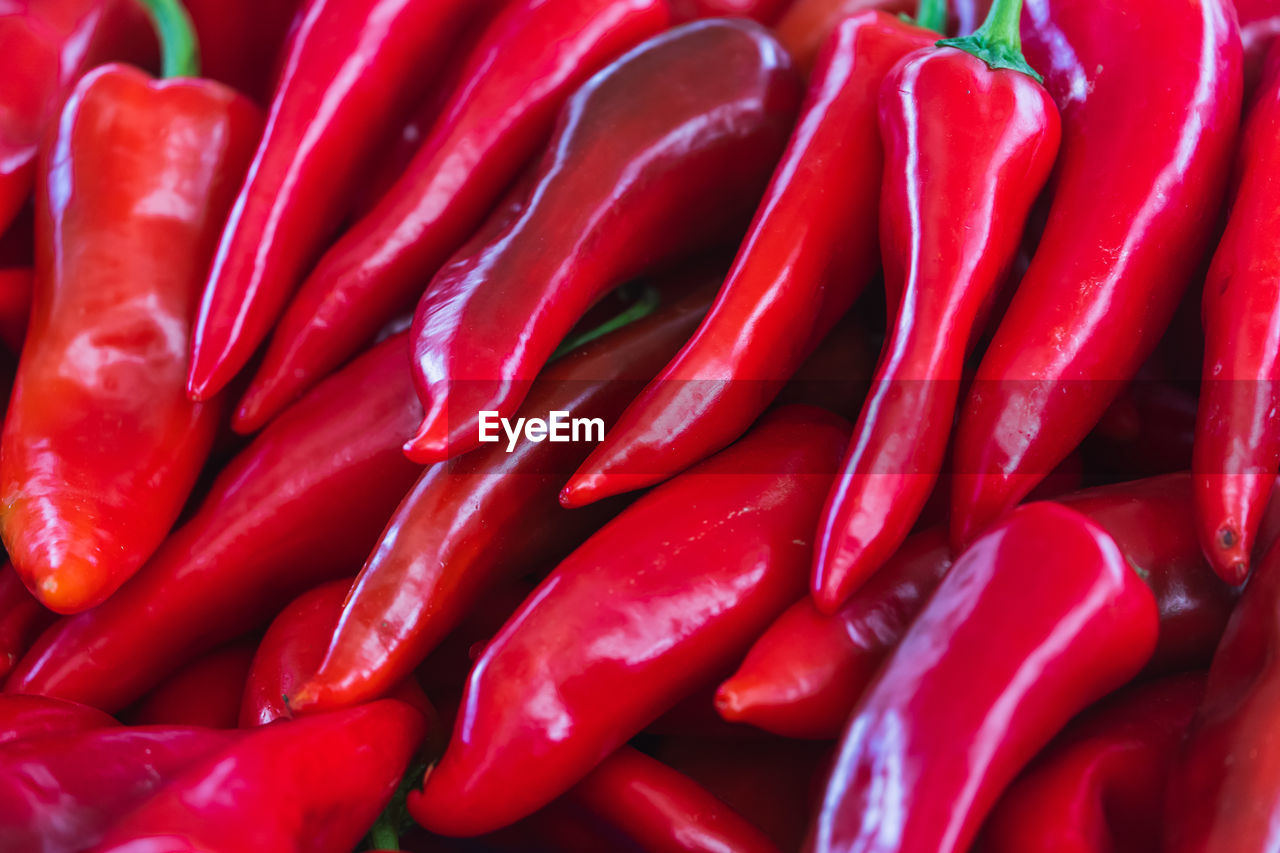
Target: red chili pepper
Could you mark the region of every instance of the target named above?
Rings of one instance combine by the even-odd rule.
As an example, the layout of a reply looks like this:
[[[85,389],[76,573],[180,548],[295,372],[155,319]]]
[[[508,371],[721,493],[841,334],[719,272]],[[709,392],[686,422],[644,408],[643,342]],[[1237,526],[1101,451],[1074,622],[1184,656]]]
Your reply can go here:
[[[29,320],[34,282],[34,270],[27,268],[0,269],[0,341],[14,353],[21,351]]]
[[[639,500],[562,562],[486,648],[471,674],[452,740],[440,763],[428,772],[424,790],[409,793],[409,812],[430,831],[451,835],[472,835],[496,829],[536,810],[583,778],[592,767],[692,690],[722,670],[804,587],[803,577],[811,546],[808,538],[846,432],[846,422],[822,410],[797,407],[775,411],[740,442]]]
[[[7,691],[56,695],[116,711],[139,698],[186,660],[262,625],[295,595],[323,581],[349,574],[368,552],[388,516],[421,470],[404,459],[399,447],[422,414],[408,373],[406,337],[402,334],[383,343],[324,382],[279,417],[224,469],[192,519],[173,533],[143,570],[102,605],[54,624],[20,662],[4,686]]]
[[[57,734],[7,745],[0,751],[0,847],[6,850],[48,853],[77,853],[96,843],[125,812],[141,803],[187,768],[218,754],[244,737],[240,733],[198,728],[166,727],[112,728]]]
[[[409,674],[491,591],[536,567],[555,564],[622,507],[616,503],[591,511],[567,511],[555,499],[564,475],[583,460],[591,443],[522,442],[510,453],[504,436],[499,443],[480,449],[447,465],[429,468],[394,514],[356,582],[316,676],[290,696],[291,707],[298,711],[341,707],[372,699]],[[571,412],[574,418],[599,418],[609,423],[691,332],[708,306],[724,268],[697,269],[662,288],[669,307],[600,339],[546,369],[534,385],[519,414],[545,418],[553,411]]]
[[[109,59],[140,60],[152,53],[154,41],[140,5],[130,0],[12,0],[0,8],[0,232],[4,231],[26,202],[34,185],[37,149],[61,107],[66,93],[85,71]]]
[[[901,57],[934,41],[937,34],[881,13],[867,13],[842,22],[823,53],[798,124],[716,303],[693,338],[633,403],[566,486],[561,499],[566,506],[581,506],[599,498],[662,481],[730,443],[750,426],[877,271],[876,223],[883,157],[876,129],[876,100],[882,78]]]
[[[191,661],[153,690],[123,717],[133,725],[185,725],[213,728],[237,728],[241,703],[257,644],[257,637],[227,645]]]
[[[1254,91],[1262,75],[1266,57],[1280,30],[1280,8],[1274,0],[1233,0],[1238,17],[1244,58],[1245,95]]]
[[[1280,808],[1276,769],[1280,759],[1280,741],[1276,739],[1275,710],[1280,699],[1280,682],[1273,669],[1280,643],[1276,613],[1280,611],[1280,548],[1273,546],[1255,569],[1231,618],[1210,668],[1206,693],[1191,727],[1188,741],[1171,773],[1165,812],[1166,834],[1164,850],[1173,853],[1204,853],[1270,849],[1275,843],[1275,816]]]
[[[100,843],[91,848],[94,853],[195,850],[207,853],[242,853],[246,851],[305,850],[317,853],[350,853],[390,799],[424,734],[424,720],[417,710],[397,700],[384,700],[361,707],[256,729],[228,749],[189,768],[113,826]]]
[[[101,602],[138,569],[162,541],[183,507],[213,442],[221,407],[193,403],[186,397],[187,343],[202,276],[261,127],[261,117],[251,102],[222,85],[194,79],[195,67],[177,54],[191,49],[189,22],[177,17],[175,40],[166,44],[166,77],[159,82],[132,67],[108,64],[88,74],[72,90],[40,169],[36,213],[37,265],[31,325],[5,422],[0,457],[0,532],[13,564],[33,593],[49,608],[62,613],[80,612]]]
[[[302,0],[182,0],[191,17],[200,47],[202,76],[222,82],[264,105],[270,101],[286,46],[286,37],[292,28],[299,23]]]
[[[1096,476],[1103,473],[1122,479],[1152,476],[1191,469],[1198,402],[1196,395],[1174,384],[1139,374],[1111,404],[1081,447],[1089,471]]]
[[[1076,712],[1137,675],[1155,648],[1158,629],[1156,603],[1109,535],[1086,517],[1057,504],[1021,506],[974,544],[957,561],[858,704],[849,720],[808,850],[921,851],[944,853],[966,850],[1000,791]]]
[[[14,695],[0,695],[0,745],[37,738],[119,726],[118,722],[106,713],[90,706],[44,696]]]
[[[937,481],[953,423],[964,361],[982,306],[991,300],[1015,258],[1030,209],[1052,169],[1060,135],[1058,111],[1020,52],[1018,28],[1021,0],[996,0],[984,25],[972,36],[948,40],[905,57],[887,75],[880,89],[880,134],[885,150],[879,233],[890,309],[890,331],[877,373],[819,527],[810,589],[820,610],[832,614],[894,552],[910,532]]]
[[[819,53],[839,24],[846,19],[867,11],[878,10],[891,15],[907,15],[914,12],[918,4],[915,0],[795,0],[774,27],[778,39],[792,57],[801,73],[807,77],[812,71]]]
[[[666,28],[670,14],[661,0],[515,0],[492,22],[468,57],[450,98],[415,157],[383,199],[322,257],[283,315],[252,384],[243,396],[233,425],[240,431],[254,431],[297,395],[351,356],[396,314],[412,308],[425,283],[476,228],[500,196],[545,143],[563,103],[586,79],[620,54]]]
[[[1225,185],[1240,109],[1240,47],[1231,9],[1220,0],[1199,0],[1171,5],[1160,0],[1026,0],[1025,52],[1062,110],[1063,136],[1047,225],[1027,272],[981,364],[961,414],[955,442],[956,477],[952,516],[953,546],[966,543],[1016,503],[1081,441],[1156,345],[1207,245]],[[1105,215],[1099,215],[1099,192],[1105,192]],[[1134,104],[1141,104],[1142,121],[1134,121]]]
[[[743,17],[750,18],[765,24],[771,24],[781,17],[793,0],[669,0],[676,21],[685,21],[709,17]]]
[[[42,605],[28,590],[10,564],[6,564],[0,570],[0,678],[6,676],[39,635],[56,620],[57,616]]]
[[[1203,292],[1203,318],[1206,344],[1194,454],[1198,529],[1202,546],[1218,574],[1233,585],[1244,582],[1254,539],[1280,465],[1280,426],[1271,422],[1280,397],[1280,250],[1272,238],[1280,224],[1280,195],[1268,185],[1280,161],[1276,151],[1280,135],[1280,77],[1273,77],[1261,92],[1248,115],[1240,143],[1237,189],[1226,229],[1216,251]]]
[[[212,398],[243,367],[265,337],[306,270],[345,215],[364,166],[433,81],[450,44],[474,16],[489,14],[498,0],[309,0],[292,40],[272,100],[266,130],[222,235],[204,292],[192,341],[188,390],[195,400]]]
[[[1076,851],[1080,853],[1159,853],[1165,822],[1163,818],[1164,792],[1179,747],[1204,692],[1205,678],[1202,674],[1183,674],[1127,690],[1073,722],[1004,793],[987,822],[978,845],[986,853],[1025,853],[1029,851]]]
[[[425,462],[445,459],[478,446],[478,413],[490,410],[508,418],[520,405],[534,376],[583,312],[605,291],[647,270],[728,238],[745,222],[781,150],[799,101],[798,80],[780,46],[758,25],[742,20],[715,19],[690,24],[643,43],[594,76],[567,102],[548,152],[537,170],[534,187],[518,217],[493,239],[460,252],[435,277],[418,307],[413,325],[415,379],[428,413],[418,434],[405,448],[412,458]],[[494,341],[521,341],[515,350]]]

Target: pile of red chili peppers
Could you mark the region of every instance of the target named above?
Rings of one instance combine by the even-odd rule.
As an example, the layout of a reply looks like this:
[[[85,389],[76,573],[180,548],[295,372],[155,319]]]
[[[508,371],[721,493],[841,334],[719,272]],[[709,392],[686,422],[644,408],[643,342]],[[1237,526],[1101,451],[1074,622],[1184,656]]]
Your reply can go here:
[[[1280,84],[1279,0],[0,0],[0,557],[0,853],[450,853],[1274,853],[1280,849]]]

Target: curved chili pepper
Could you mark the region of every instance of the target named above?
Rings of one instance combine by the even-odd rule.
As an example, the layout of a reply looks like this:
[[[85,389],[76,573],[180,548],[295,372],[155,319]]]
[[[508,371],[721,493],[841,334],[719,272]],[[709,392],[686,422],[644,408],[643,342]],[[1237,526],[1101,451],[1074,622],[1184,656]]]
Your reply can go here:
[[[820,522],[810,589],[820,610],[832,613],[894,552],[910,532],[936,483],[950,436],[966,353],[982,306],[992,298],[1015,258],[1030,209],[1052,169],[1060,135],[1057,109],[1019,53],[1018,23],[1022,0],[996,0],[984,25],[972,36],[944,41],[903,58],[880,87],[879,124],[885,155],[880,211],[881,248],[891,312],[891,330],[847,455]]]
[[[224,387],[259,347],[305,272],[345,214],[363,166],[431,84],[451,42],[475,16],[489,14],[498,0],[309,0],[290,45],[272,101],[265,132],[224,229],[204,291],[192,339],[188,390],[194,399],[208,399]]]
[[[11,565],[6,564],[0,570],[0,678],[6,676],[39,635],[56,620],[57,615],[43,606],[29,591]]]
[[[778,853],[779,848],[760,830],[696,782],[678,771],[630,747],[623,746],[603,761],[569,792],[568,796],[645,850],[655,853],[717,853],[730,850],[736,853]]]
[[[4,426],[0,463],[0,531],[13,564],[33,593],[51,610],[71,614],[99,604],[142,565],[164,538],[180,512],[212,446],[221,407],[193,403],[186,397],[187,343],[201,280],[261,127],[261,117],[251,102],[222,85],[194,79],[156,80],[129,66],[108,64],[84,76],[71,93],[39,176],[36,219],[37,267],[31,323]]]
[[[867,11],[879,10],[891,15],[904,15],[913,12],[917,5],[916,0],[794,0],[774,28],[778,39],[792,57],[799,71],[806,77],[810,75],[821,50],[841,21]]]
[[[1275,710],[1280,699],[1280,680],[1275,675],[1274,664],[1280,644],[1276,613],[1280,611],[1280,548],[1273,546],[1255,569],[1231,618],[1210,668],[1205,697],[1192,723],[1188,740],[1171,773],[1165,813],[1166,835],[1164,850],[1173,853],[1206,853],[1272,849],[1276,841],[1276,815],[1280,810],[1277,768],[1280,763],[1280,741],[1276,739]]]
[[[979,848],[987,853],[1021,853],[1050,850],[1083,853],[1158,853],[1162,848],[1164,792],[1176,754],[1206,687],[1204,674],[1183,674],[1127,690],[1073,722],[1002,795],[983,830]]]
[[[190,727],[158,727],[112,728],[57,734],[7,745],[0,752],[0,849],[33,853],[78,853],[99,840],[124,812],[140,804],[187,768],[222,752],[244,737],[240,733]]]
[[[258,643],[255,637],[225,646],[191,661],[149,693],[132,709],[123,716],[133,725],[185,725],[224,729],[237,727],[241,703],[250,669]]]
[[[1094,522],[1060,505],[1045,503],[1019,507],[959,558],[856,707],[846,729],[808,850],[925,851],[944,853],[966,850],[1001,790],[1075,713],[1136,675],[1155,648],[1158,629],[1156,602],[1110,537]]]
[[[481,222],[496,200],[548,139],[562,104],[580,84],[618,55],[666,28],[670,16],[662,0],[517,0],[505,7],[467,58],[454,92],[415,157],[383,199],[324,255],[284,312],[252,384],[243,396],[233,424],[238,431],[254,431],[302,391],[351,356],[390,318],[413,307],[425,284]]]
[[[440,763],[428,772],[423,792],[409,792],[409,812],[431,832],[470,836],[495,829],[535,811],[584,777],[592,767],[696,687],[723,670],[787,604],[803,593],[804,566],[811,548],[809,536],[848,426],[842,419],[818,409],[796,407],[774,411],[740,442],[645,496],[580,547],[547,578],[484,651],[471,674],[451,742]]]
[[[374,698],[403,678],[494,588],[540,565],[554,565],[621,508],[615,503],[593,511],[567,511],[555,499],[565,473],[586,457],[590,443],[523,442],[509,453],[504,441],[426,471],[396,511],[356,581],[316,676],[289,697],[295,711],[341,707]],[[544,418],[551,411],[571,412],[574,417],[612,420],[690,333],[708,306],[723,269],[695,270],[663,288],[671,306],[592,343],[549,368],[536,380],[520,413]]]
[[[119,726],[118,722],[108,714],[90,706],[44,696],[14,695],[0,695],[0,745],[36,738]]]
[[[225,83],[260,104],[269,104],[286,47],[286,38],[293,26],[299,23],[303,0],[182,0],[192,20],[200,47],[202,76]]]
[[[1025,52],[1062,111],[1063,134],[1047,225],[1030,264],[982,362],[961,413],[955,441],[956,478],[952,506],[952,538],[954,546],[965,544],[1019,500],[1081,441],[1156,345],[1204,251],[1224,188],[1241,107],[1240,44],[1231,9],[1221,0],[1197,0],[1172,6],[1159,0],[1131,0],[1122,4],[1092,0],[1026,0]],[[1106,215],[1099,215],[1099,192],[1105,192]],[[1142,104],[1142,121],[1133,120],[1134,103]],[[1158,22],[1159,38],[1152,38],[1152,22]]]
[[[1280,426],[1272,423],[1280,395],[1280,254],[1273,236],[1280,225],[1280,195],[1270,188],[1270,179],[1280,165],[1280,75],[1261,91],[1244,124],[1238,157],[1240,175],[1226,228],[1204,285],[1202,314],[1205,332],[1205,350],[1194,454],[1198,530],[1203,549],[1218,573],[1232,585],[1244,582],[1255,535],[1280,467]]]
[[[0,269],[0,341],[14,353],[21,351],[29,320],[34,282],[33,270],[26,268]]]
[[[420,472],[398,449],[422,414],[408,372],[406,337],[403,333],[383,343],[324,382],[280,416],[223,470],[194,516],[171,535],[145,567],[101,606],[55,623],[20,662],[4,686],[7,691],[54,695],[117,711],[140,697],[186,660],[262,625],[295,595],[325,580],[348,575],[369,551],[391,511]]]
[[[732,236],[748,217],[782,148],[800,98],[797,78],[780,46],[759,25],[736,19],[715,19],[688,24],[643,43],[594,76],[567,103],[547,154],[536,172],[535,186],[515,221],[488,242],[459,253],[436,275],[418,307],[413,324],[415,380],[428,413],[418,434],[405,449],[417,461],[439,461],[477,447],[480,411],[493,411],[508,418],[520,405],[534,377],[566,333],[598,296],[624,280]],[[515,348],[494,341],[520,341]]]
[[[189,767],[148,800],[119,820],[91,850],[97,853],[149,850],[158,851],[198,850],[207,853],[242,853],[246,851],[305,850],[317,853],[350,853],[392,796],[425,731],[423,716],[414,708],[397,700],[383,700],[364,706],[256,729],[225,751]]]
[[[771,24],[781,17],[793,0],[669,0],[676,21],[688,21],[700,18],[713,17],[741,17],[750,18],[765,24]]]
[[[566,506],[580,506],[602,497],[659,482],[729,444],[751,425],[787,380],[851,304],[878,268],[875,231],[883,158],[876,127],[876,100],[882,78],[903,55],[933,42],[937,34],[881,13],[868,13],[842,22],[824,53],[795,130],[715,305],[691,340],[626,411],[564,489],[561,499]]]

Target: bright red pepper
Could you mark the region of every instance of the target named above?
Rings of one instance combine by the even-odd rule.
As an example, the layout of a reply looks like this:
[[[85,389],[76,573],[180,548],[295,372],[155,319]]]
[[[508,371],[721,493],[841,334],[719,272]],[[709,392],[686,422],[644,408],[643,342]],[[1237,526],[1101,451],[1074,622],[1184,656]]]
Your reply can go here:
[[[1018,28],[1021,0],[996,0],[984,25],[973,36],[944,41],[903,58],[880,87],[879,125],[885,153],[880,212],[880,240],[892,323],[877,373],[819,527],[811,591],[820,610],[831,614],[896,550],[913,527],[938,478],[953,423],[964,362],[981,309],[991,300],[1014,260],[1030,210],[1054,163],[1061,131],[1057,109],[1020,54]]]
[[[669,0],[676,20],[685,21],[708,17],[747,17],[765,24],[772,24],[781,17],[793,0]]]
[[[1002,789],[1075,713],[1135,676],[1152,654],[1159,629],[1153,596],[1103,529],[1077,512],[1045,502],[1018,508],[960,557],[858,703],[848,723],[808,850],[964,852]]]
[[[796,128],[715,305],[695,335],[629,408],[566,486],[561,500],[567,506],[581,506],[596,499],[661,481],[730,443],[748,428],[878,270],[876,228],[883,156],[876,129],[876,102],[882,78],[901,57],[936,40],[936,34],[876,11],[843,21],[822,55]]]
[[[402,334],[383,343],[324,382],[279,417],[223,470],[198,510],[177,530],[134,578],[100,606],[54,624],[20,662],[4,686],[7,691],[56,695],[116,711],[136,700],[186,660],[262,625],[295,595],[325,580],[349,575],[369,551],[388,516],[421,470],[404,459],[399,447],[422,414],[409,377],[406,336]]]
[[[358,578],[316,676],[291,697],[291,707],[299,711],[345,706],[376,697],[411,672],[492,590],[533,569],[555,564],[622,507],[617,502],[587,511],[566,511],[556,500],[564,475],[582,461],[591,445],[587,442],[522,442],[510,453],[504,439],[449,463],[428,469],[395,513]],[[575,418],[600,418],[609,423],[687,337],[707,308],[724,268],[697,269],[661,288],[668,305],[654,314],[603,337],[547,368],[531,389],[520,414],[545,418],[550,411],[570,411]]]
[[[914,12],[918,4],[915,0],[795,0],[774,27],[778,39],[792,57],[801,73],[807,77],[811,73],[819,53],[839,24],[844,20],[866,11],[879,10],[891,15],[904,15]]]
[[[473,232],[515,177],[546,143],[562,104],[587,78],[622,53],[666,28],[670,14],[661,0],[513,0],[490,25],[468,57],[449,100],[414,159],[381,201],[323,256],[283,314],[257,375],[242,399],[233,425],[241,432],[257,429],[283,406],[354,353],[393,316],[413,307],[428,280]]]
[[[302,0],[183,0],[194,26],[199,44],[203,77],[226,83],[264,106],[269,102],[284,55],[287,35],[299,21]]]
[[[951,519],[953,546],[965,544],[1016,503],[1081,441],[1155,346],[1207,247],[1223,193],[1240,111],[1241,82],[1239,38],[1231,8],[1221,0],[1199,0],[1171,5],[1161,0],[1025,0],[1024,48],[1030,63],[1045,74],[1046,86],[1062,110],[1063,138],[1047,225],[1026,273],[979,368],[960,417],[955,443],[956,476]]]
[[[0,535],[19,575],[47,607],[62,613],[76,613],[100,603],[139,568],[164,538],[184,505],[213,442],[221,407],[192,403],[186,396],[187,344],[201,282],[220,229],[261,128],[261,116],[251,102],[221,84],[187,78],[195,69],[181,69],[182,78],[157,81],[132,67],[110,64],[85,75],[71,93],[40,169],[36,214],[37,266],[31,322],[5,424],[0,459]]]
[[[117,721],[104,712],[90,706],[49,697],[25,695],[0,695],[0,745],[36,738],[118,726]]]
[[[1055,851],[1059,853],[1158,853],[1162,848],[1164,792],[1176,755],[1196,709],[1204,695],[1204,674],[1184,674],[1129,689],[1077,719],[1050,745],[1004,793],[987,822],[979,844],[983,853],[1026,853],[1030,851]]]
[[[1194,453],[1198,528],[1202,546],[1218,573],[1230,583],[1241,584],[1247,576],[1255,535],[1280,467],[1280,425],[1272,422],[1280,397],[1280,248],[1274,238],[1280,225],[1280,194],[1270,182],[1280,164],[1280,74],[1261,90],[1244,126],[1238,157],[1239,179],[1228,222],[1204,286],[1202,311],[1206,343]]]
[[[568,102],[527,201],[515,220],[490,240],[461,251],[435,276],[417,310],[413,324],[415,380],[428,414],[406,452],[419,461],[440,461],[478,446],[478,413],[491,410],[508,417],[520,406],[532,380],[570,328],[602,293],[642,272],[730,238],[744,225],[784,144],[799,101],[799,82],[779,44],[758,25],[742,20],[717,19],[691,23],[642,44],[594,76]]]
[[[187,725],[214,728],[237,728],[242,697],[257,645],[257,637],[226,645],[192,661],[152,690],[123,717],[134,725]],[[18,697],[24,694],[7,694]]]
[[[38,635],[56,620],[57,616],[33,597],[11,565],[0,566],[0,678],[6,676],[21,657],[30,647]]]
[[[100,843],[91,848],[94,853],[201,851],[207,853],[302,850],[318,853],[350,853],[390,799],[425,732],[424,720],[417,710],[397,700],[384,700],[361,707],[258,728],[223,752],[188,767],[160,791],[115,823]]]
[[[78,853],[98,841],[121,814],[142,802],[188,767],[222,751],[241,739],[240,733],[198,728],[166,727],[111,728],[52,735],[8,745],[0,752],[0,849],[46,853]]]
[[[192,342],[188,390],[195,399],[210,399],[243,367],[267,334],[303,275],[342,220],[365,165],[431,85],[450,44],[474,16],[489,14],[498,0],[309,0],[290,45],[271,104],[267,126],[218,246],[201,303]]]
[[[740,442],[642,498],[580,547],[547,578],[484,651],[471,674],[453,737],[440,763],[428,772],[424,790],[409,793],[409,812],[427,828],[440,834],[473,835],[496,829],[535,811],[584,777],[592,767],[680,699],[732,663],[762,628],[803,591],[810,532],[846,434],[846,422],[822,410],[796,407],[774,412]]]

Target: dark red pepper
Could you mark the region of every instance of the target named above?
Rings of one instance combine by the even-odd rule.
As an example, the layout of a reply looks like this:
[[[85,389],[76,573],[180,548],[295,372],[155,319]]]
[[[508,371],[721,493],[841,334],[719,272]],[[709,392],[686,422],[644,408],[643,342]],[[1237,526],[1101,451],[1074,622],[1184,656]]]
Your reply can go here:
[[[213,728],[237,728],[241,703],[250,667],[259,641],[254,637],[221,647],[188,663],[149,693],[122,717],[133,725],[186,725]],[[6,694],[19,697],[25,694]]]
[[[43,606],[29,591],[10,564],[0,567],[0,678],[6,676],[39,635],[56,620],[57,615]]]
[[[11,269],[0,269],[0,341],[14,353],[20,353],[29,320],[34,284],[34,271],[29,268],[15,268]]]

